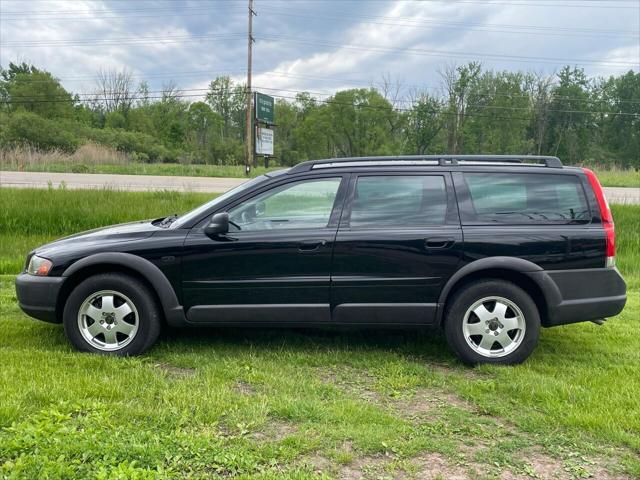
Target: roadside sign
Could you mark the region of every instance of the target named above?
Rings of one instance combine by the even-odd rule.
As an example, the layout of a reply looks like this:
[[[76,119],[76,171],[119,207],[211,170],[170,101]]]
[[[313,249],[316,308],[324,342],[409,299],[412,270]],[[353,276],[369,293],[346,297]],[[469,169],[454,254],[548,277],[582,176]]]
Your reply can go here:
[[[270,96],[261,93],[255,92],[254,100],[255,110],[255,117],[257,121],[269,124],[274,124],[274,98]]]
[[[270,156],[274,156],[274,134],[273,130],[268,128],[262,127],[256,127],[256,139],[255,143],[256,147],[256,154],[261,155]]]

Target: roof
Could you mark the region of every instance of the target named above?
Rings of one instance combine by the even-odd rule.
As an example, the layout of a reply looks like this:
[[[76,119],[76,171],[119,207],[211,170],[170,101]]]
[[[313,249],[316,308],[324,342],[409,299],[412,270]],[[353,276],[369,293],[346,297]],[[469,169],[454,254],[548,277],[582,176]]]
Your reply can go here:
[[[404,156],[382,156],[338,158],[307,161],[299,164],[291,168],[288,173],[298,173],[315,169],[324,168],[359,166],[369,166],[378,164],[450,166],[463,165],[509,165],[538,166],[550,168],[563,168],[561,161],[555,156],[509,155],[406,155]]]

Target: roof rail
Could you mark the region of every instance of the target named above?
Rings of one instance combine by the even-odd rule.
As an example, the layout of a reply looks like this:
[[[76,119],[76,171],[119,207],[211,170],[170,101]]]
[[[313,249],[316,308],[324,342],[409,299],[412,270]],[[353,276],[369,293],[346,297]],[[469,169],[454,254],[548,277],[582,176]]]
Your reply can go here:
[[[327,159],[307,161],[294,166],[290,169],[288,173],[297,173],[311,170],[315,168],[325,168],[345,166],[339,164],[367,163],[402,162],[405,164],[410,164],[429,163],[434,165],[449,166],[464,164],[484,163],[491,164],[531,164],[538,165],[550,168],[563,168],[561,161],[557,157],[551,156],[511,155],[406,155],[404,156],[384,156],[362,157],[354,157]]]

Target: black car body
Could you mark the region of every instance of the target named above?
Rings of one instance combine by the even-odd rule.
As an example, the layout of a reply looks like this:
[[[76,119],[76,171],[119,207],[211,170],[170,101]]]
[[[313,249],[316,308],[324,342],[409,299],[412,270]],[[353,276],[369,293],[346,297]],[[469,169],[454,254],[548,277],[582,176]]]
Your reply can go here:
[[[90,329],[95,320],[66,309],[71,294],[88,279],[112,273],[135,280],[158,307],[157,322],[174,326],[227,325],[314,325],[423,326],[446,325],[448,315],[474,317],[467,321],[467,345],[473,347],[475,326],[481,315],[452,311],[465,291],[484,281],[487,302],[476,307],[477,313],[497,308],[488,280],[516,287],[530,299],[536,323],[545,327],[616,316],[624,307],[626,286],[615,265],[613,222],[596,177],[586,169],[565,167],[554,157],[440,156],[436,157],[386,157],[339,159],[306,162],[289,169],[263,175],[180,217],[118,225],[71,236],[37,248],[28,255],[25,272],[17,277],[16,286],[21,309],[37,319],[65,323],[68,335],[76,323]],[[447,336],[464,361],[513,363],[528,356],[466,354],[457,329]],[[522,307],[506,289],[498,298],[504,298],[509,317],[527,314]],[[502,322],[487,313],[486,332],[498,336]],[[110,350],[129,355],[143,350],[141,344],[135,348]],[[33,269],[43,263],[49,267],[44,275]],[[88,350],[100,352],[100,336]],[[537,325],[528,327],[534,346]],[[482,350],[491,353],[500,349],[497,343]],[[521,345],[525,339],[525,325],[521,321]],[[142,327],[145,312],[137,312]]]

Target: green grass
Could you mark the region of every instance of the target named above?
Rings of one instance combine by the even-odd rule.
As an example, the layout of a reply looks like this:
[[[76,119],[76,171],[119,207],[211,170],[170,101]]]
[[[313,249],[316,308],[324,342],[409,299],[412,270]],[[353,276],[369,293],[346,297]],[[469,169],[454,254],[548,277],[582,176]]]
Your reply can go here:
[[[2,188],[0,195],[0,273],[17,273],[23,265],[26,253],[37,246],[60,237],[87,230],[113,224],[145,219],[151,219],[187,211],[215,197],[217,194],[191,193],[181,193],[169,191],[151,192],[123,192],[106,189],[102,190],[84,190],[72,191],[64,189],[39,190],[35,189],[8,189]]]
[[[69,172],[82,173],[117,174],[154,175],[220,177],[244,177],[244,166],[230,165],[186,165],[174,163],[161,163],[157,164],[133,163],[125,164],[87,164],[57,163],[35,164],[24,164],[20,167],[26,171],[54,172],[65,173]],[[633,170],[594,168],[602,185],[612,187],[640,187],[640,171]],[[266,169],[262,166],[251,170],[250,176],[254,177],[269,171],[284,167],[277,167]],[[0,170],[16,170],[16,165],[9,163],[0,163]]]
[[[26,164],[21,166],[22,170],[35,172],[82,173],[113,174],[149,175],[176,176],[230,177],[240,178],[245,176],[244,166],[240,165],[186,165],[175,163],[159,163],[151,164],[134,162],[127,164],[80,164],[58,163],[36,164]],[[250,177],[258,176],[268,171],[276,170],[283,167],[277,167],[266,169],[262,167],[258,167],[250,171]],[[0,170],[16,170],[16,166],[8,163],[0,163]]]
[[[199,194],[2,190],[0,218],[4,275],[0,283],[0,478],[199,478],[226,477],[271,479],[346,478],[358,471],[368,478],[424,478],[427,470],[440,464],[441,477],[497,478],[507,472],[533,478],[543,462],[552,464],[561,478],[604,478],[622,471],[633,477],[640,476],[640,259],[640,206],[614,206],[618,244],[618,263],[631,288],[625,311],[602,327],[587,323],[542,330],[540,345],[528,361],[521,366],[466,368],[454,359],[441,334],[395,331],[203,330],[170,331],[150,353],[137,359],[108,358],[76,353],[67,344],[61,327],[30,320],[17,308],[13,282],[27,249],[49,238],[108,223],[155,216],[187,209],[205,199]]]
[[[630,169],[626,170],[620,169],[610,169],[594,168],[594,170],[597,175],[600,182],[603,186],[614,187],[619,187],[640,188],[640,170],[634,170]]]

